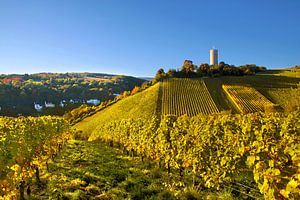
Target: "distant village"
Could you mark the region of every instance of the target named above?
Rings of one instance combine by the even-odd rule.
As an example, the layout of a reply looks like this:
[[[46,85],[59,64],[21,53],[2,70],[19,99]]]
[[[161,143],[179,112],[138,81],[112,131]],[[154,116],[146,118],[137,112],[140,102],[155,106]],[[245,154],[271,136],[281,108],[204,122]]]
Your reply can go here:
[[[70,99],[69,101],[63,100],[58,104],[58,106],[63,108],[64,107],[69,103],[70,104],[88,104],[95,105],[95,106],[100,104],[100,100],[96,99],[83,100],[79,99]],[[45,100],[44,105],[42,105],[38,103],[34,102],[34,109],[39,112],[41,112],[43,108],[53,108],[57,106],[55,104],[51,102],[46,102]]]
[[[88,104],[96,106],[100,104],[101,101],[98,99],[91,99],[87,100],[81,99],[71,99],[69,100],[63,100],[57,105],[51,102],[46,102],[45,100],[44,104],[42,104],[34,102],[34,109],[39,112],[40,112],[44,109],[42,108],[56,108],[54,107],[58,106],[62,108],[66,106],[68,105],[66,104]],[[114,96],[118,96],[120,94],[114,94]]]
[[[59,107],[63,108],[67,106],[69,104],[87,104],[95,106],[99,105],[102,102],[98,99],[87,99],[89,100],[81,99],[71,99],[69,100],[62,100],[58,103],[60,104],[53,104],[55,103],[45,101],[44,104],[42,104],[34,102],[33,105],[34,109],[39,112],[43,112],[41,111],[45,108],[52,108]],[[121,94],[116,93],[112,94],[115,96],[119,96]],[[0,106],[0,111],[1,111],[3,107]],[[17,115],[21,116],[22,114],[20,113]],[[16,106],[13,106],[13,108],[16,108]]]

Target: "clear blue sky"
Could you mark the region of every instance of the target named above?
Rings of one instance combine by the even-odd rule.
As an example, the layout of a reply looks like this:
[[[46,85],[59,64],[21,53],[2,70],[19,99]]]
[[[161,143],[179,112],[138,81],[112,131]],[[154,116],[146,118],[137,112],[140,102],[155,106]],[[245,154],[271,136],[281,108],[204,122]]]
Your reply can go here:
[[[189,0],[87,0],[35,0],[18,1],[10,0],[0,0],[0,73],[68,72],[102,72],[140,76],[154,76],[158,68],[162,67],[166,69],[180,67],[184,59],[190,59],[196,64],[209,63],[209,49],[214,46],[219,49],[219,60],[228,63],[238,65],[249,63],[254,63],[271,68],[280,68],[300,64],[300,0],[217,0],[207,1],[197,0],[193,1]]]

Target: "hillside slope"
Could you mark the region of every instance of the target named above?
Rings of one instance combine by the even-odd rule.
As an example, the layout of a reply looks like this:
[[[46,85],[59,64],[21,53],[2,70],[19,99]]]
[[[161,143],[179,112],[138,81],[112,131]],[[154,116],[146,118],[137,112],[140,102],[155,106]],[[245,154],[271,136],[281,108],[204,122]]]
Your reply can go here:
[[[160,103],[157,103],[159,94],[160,82],[141,92],[123,99],[115,104],[114,104],[90,117],[85,119],[74,126],[78,130],[83,131],[84,134],[89,134],[99,125],[111,122],[111,121],[116,120],[130,118],[150,118],[151,116],[156,114],[157,110],[157,105]]]
[[[231,77],[231,76],[215,78],[207,78],[197,79],[203,81],[211,97],[209,101],[205,99],[198,99],[201,98],[205,98],[202,92],[198,90],[192,83],[196,81],[195,79],[186,80],[186,84],[191,84],[185,90],[187,91],[178,90],[178,86],[181,82],[181,79],[173,79],[177,82],[172,87],[165,91],[167,84],[158,83],[143,91],[132,96],[126,98],[86,119],[75,125],[76,129],[80,130],[89,135],[98,125],[102,125],[111,121],[132,118],[149,118],[155,114],[159,117],[163,114],[171,114],[177,110],[182,110],[188,114],[189,110],[193,110],[192,116],[202,113],[195,108],[200,107],[200,101],[203,108],[211,108],[211,101],[219,111],[229,111],[232,113],[240,113],[229,99],[222,88],[223,84],[246,86],[252,87],[258,91],[273,103],[281,105],[283,107],[291,100],[292,96],[290,94],[290,98],[276,98],[285,92],[285,94],[297,86],[300,81],[300,78],[281,75],[277,73],[265,74],[261,74],[253,76]],[[166,91],[169,96],[181,97],[175,102],[166,100]],[[168,106],[168,112],[164,112],[166,106]],[[185,113],[180,112],[180,115]],[[172,90],[173,93],[168,92]]]
[[[240,199],[245,195],[255,199],[261,199],[262,194],[268,199],[279,199],[280,194],[276,192],[274,188],[284,191],[288,184],[287,180],[293,180],[292,178],[298,170],[298,165],[292,159],[287,150],[295,144],[295,149],[299,138],[298,132],[299,126],[299,110],[288,114],[284,113],[261,112],[245,114],[231,114],[226,112],[212,115],[200,115],[192,117],[184,116],[179,117],[169,116],[163,117],[161,121],[149,120],[152,115],[161,116],[164,100],[163,95],[165,87],[161,82],[143,91],[118,102],[75,125],[77,129],[83,131],[84,135],[89,137],[89,141],[100,140],[112,145],[123,149],[125,153],[132,155],[140,155],[142,161],[147,158],[157,161],[159,168],[178,175],[184,180],[185,172],[189,172],[193,169],[204,184],[197,185],[204,190],[200,190],[216,192],[207,188],[215,188],[219,185],[231,194],[230,200],[234,196]],[[277,94],[275,90],[286,89],[297,86],[299,79],[292,77],[268,75],[258,75],[256,76],[207,78],[203,79],[214,102],[219,105],[227,105],[229,109],[232,102],[228,101],[228,97],[222,96],[223,92],[222,85],[238,86],[245,90],[247,85],[251,89],[249,95],[253,96],[253,90],[267,91],[271,89]],[[292,169],[289,176],[279,177],[275,176],[271,177],[268,191],[264,192],[262,188],[265,174],[276,168],[278,174],[283,174],[288,172],[278,169]],[[169,109],[182,109],[184,97],[193,105],[196,100],[185,95]],[[275,152],[284,152],[287,159],[281,163],[276,161],[283,156],[277,153],[270,160],[269,155],[271,146]],[[181,95],[187,93],[174,84],[170,89],[175,90],[171,95]],[[194,184],[194,178],[190,174],[186,176],[186,186]],[[258,173],[255,166],[261,163],[268,166]],[[184,89],[195,94],[196,90],[191,89],[194,85]],[[289,196],[299,199],[299,193],[295,192]],[[260,103],[259,99],[263,98],[256,94],[255,103]],[[255,153],[260,160],[253,160],[249,163]],[[286,100],[290,100],[294,97],[288,96]],[[293,89],[298,95],[300,90]],[[257,174],[262,177],[254,179]],[[272,143],[264,143],[264,141],[272,141]],[[279,136],[278,131],[284,134]],[[215,194],[220,196],[220,191]],[[283,193],[286,197],[289,195]]]

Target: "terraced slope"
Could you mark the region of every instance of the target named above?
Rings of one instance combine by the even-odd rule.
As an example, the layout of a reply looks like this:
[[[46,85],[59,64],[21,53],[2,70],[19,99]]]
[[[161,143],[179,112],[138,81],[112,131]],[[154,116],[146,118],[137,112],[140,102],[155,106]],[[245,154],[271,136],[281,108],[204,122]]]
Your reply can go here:
[[[205,84],[202,79],[178,79],[167,79],[163,81],[162,104],[162,114],[173,114],[178,116],[186,114],[189,116],[194,116],[200,113],[205,114],[217,113],[219,111],[208,90]]]
[[[158,83],[143,91],[132,96],[127,97],[103,110],[98,112],[94,115],[83,120],[74,126],[78,130],[83,131],[83,134],[88,136],[98,126],[116,120],[131,118],[135,119],[138,118],[149,118],[157,113],[158,98],[160,83]]]
[[[235,85],[222,85],[223,88],[229,97],[239,110],[242,113],[246,113],[264,111],[266,106],[273,106],[273,103],[266,98],[260,93],[258,91],[251,87]]]
[[[203,79],[208,89],[212,96],[220,111],[225,111],[230,110],[234,113],[239,113],[239,110],[233,106],[231,102],[226,96],[226,94],[221,85],[230,85],[251,86],[268,99],[274,103],[279,105],[284,108],[288,103],[286,102],[294,101],[294,96],[288,94],[291,92],[291,88],[296,88],[300,81],[299,75],[297,78],[297,73],[292,74],[292,72],[281,70],[274,70],[268,72],[251,76],[225,76],[217,78],[205,78]]]

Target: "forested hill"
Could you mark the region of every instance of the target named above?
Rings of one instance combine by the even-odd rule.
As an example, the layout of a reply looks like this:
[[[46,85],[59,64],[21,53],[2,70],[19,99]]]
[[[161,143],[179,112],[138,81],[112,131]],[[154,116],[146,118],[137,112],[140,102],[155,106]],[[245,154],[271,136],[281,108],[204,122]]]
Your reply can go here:
[[[94,104],[112,99],[116,96],[124,91],[132,90],[136,86],[141,85],[145,80],[138,78],[128,76],[93,73],[39,73],[37,74],[30,74],[18,75],[14,74],[8,75],[0,75],[0,115],[12,116],[21,115],[40,115],[49,114],[62,115],[65,111],[76,107],[92,99],[97,100]],[[35,109],[34,104],[44,107],[39,112]],[[46,107],[45,102],[49,105]]]

